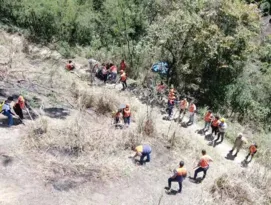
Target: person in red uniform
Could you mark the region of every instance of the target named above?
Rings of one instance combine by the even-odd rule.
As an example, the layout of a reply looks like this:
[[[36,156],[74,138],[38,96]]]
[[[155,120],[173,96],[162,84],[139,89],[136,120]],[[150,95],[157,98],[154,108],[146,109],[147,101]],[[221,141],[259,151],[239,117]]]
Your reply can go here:
[[[25,101],[23,97],[24,96],[19,96],[18,100],[15,104],[13,108],[15,112],[20,118],[20,119],[24,119],[23,112],[22,110],[25,108]]]
[[[208,110],[204,117],[205,125],[203,131],[204,129],[204,132],[209,130],[211,123],[213,117],[212,112],[211,110]]]
[[[125,108],[123,110],[123,116],[124,124],[128,127],[130,125],[131,113],[130,106],[127,104]]]
[[[126,67],[127,67],[125,61],[123,59],[120,64],[120,70],[121,70],[125,71]]]
[[[66,65],[66,69],[69,71],[73,70],[75,67],[72,61],[70,59]]]

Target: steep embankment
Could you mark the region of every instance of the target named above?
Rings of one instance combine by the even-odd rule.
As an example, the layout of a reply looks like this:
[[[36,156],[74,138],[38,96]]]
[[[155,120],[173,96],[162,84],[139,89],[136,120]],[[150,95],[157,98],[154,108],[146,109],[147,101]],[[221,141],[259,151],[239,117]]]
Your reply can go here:
[[[6,49],[6,58],[10,59],[8,53],[15,49],[17,58],[5,66],[6,74],[1,89],[10,95],[14,92],[23,93],[31,103],[36,113],[48,116],[40,120],[41,116],[33,122],[27,120],[25,125],[19,125],[10,129],[3,126],[0,129],[0,145],[2,165],[0,167],[0,201],[4,204],[93,204],[181,204],[268,204],[269,187],[264,188],[263,184],[268,178],[263,178],[262,167],[255,163],[247,168],[241,168],[240,163],[246,154],[242,151],[233,162],[224,158],[232,147],[227,141],[214,148],[208,145],[208,141],[195,132],[201,128],[198,124],[185,128],[176,123],[163,120],[163,116],[158,108],[151,109],[140,101],[129,92],[120,92],[119,86],[95,86],[89,87],[86,82],[74,75],[63,70],[61,60],[52,62],[50,57],[57,56],[48,50],[33,50],[26,54],[23,50],[23,44],[19,36],[9,36],[2,33],[6,40],[1,42],[1,46]],[[172,173],[172,169],[176,168],[180,160],[184,160],[191,176],[199,157],[201,149],[205,149],[214,159],[206,178],[201,184],[196,184],[186,179],[183,184],[183,194],[174,196],[165,193],[164,188],[167,184],[167,179]],[[133,115],[132,125],[129,129],[121,130],[115,130],[111,123],[108,111],[102,114],[104,110],[111,106],[126,103],[131,104]],[[145,166],[136,166],[129,157],[133,154],[128,148],[133,143],[148,143],[153,147],[152,160]],[[153,121],[154,133],[150,136],[144,134],[147,112]],[[23,70],[22,74],[12,75],[13,70],[17,72],[19,68]],[[28,84],[18,83],[18,79],[26,79]],[[177,189],[177,184],[173,184],[173,188]],[[88,103],[89,108],[85,109]]]

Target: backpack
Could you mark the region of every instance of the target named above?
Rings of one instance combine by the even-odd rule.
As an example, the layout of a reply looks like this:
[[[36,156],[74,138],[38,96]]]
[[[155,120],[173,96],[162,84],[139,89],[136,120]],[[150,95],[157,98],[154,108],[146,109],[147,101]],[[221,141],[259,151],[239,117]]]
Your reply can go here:
[[[2,111],[3,107],[5,103],[5,101],[4,101],[0,103],[0,114]]]

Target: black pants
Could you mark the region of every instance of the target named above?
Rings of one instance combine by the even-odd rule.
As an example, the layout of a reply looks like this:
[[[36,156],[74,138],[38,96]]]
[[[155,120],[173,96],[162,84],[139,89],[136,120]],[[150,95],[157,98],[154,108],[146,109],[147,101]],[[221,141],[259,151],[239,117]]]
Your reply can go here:
[[[13,108],[15,112],[20,118],[20,119],[24,119],[23,113],[21,108],[19,104],[17,104],[19,103],[15,104]]]
[[[182,187],[183,177],[181,176],[176,176],[178,177],[171,179],[173,178],[169,178],[168,181],[168,187],[171,188],[171,183],[174,182],[178,182],[179,186],[179,190],[177,191],[181,192],[182,191]]]
[[[103,74],[103,80],[105,84],[107,80],[107,74]]]
[[[218,136],[216,140],[214,141],[217,142],[220,138],[221,136],[221,140],[220,143],[222,143],[224,139],[225,132],[218,132]]]
[[[124,91],[127,87],[126,79],[125,81],[121,81],[123,88]]]
[[[211,125],[212,131],[212,135],[214,132],[216,136],[218,132],[218,127],[213,127],[215,126]]]
[[[200,167],[196,169],[194,175],[194,179],[196,179],[199,172],[203,172],[203,180],[205,178],[207,171],[209,167],[205,168]]]

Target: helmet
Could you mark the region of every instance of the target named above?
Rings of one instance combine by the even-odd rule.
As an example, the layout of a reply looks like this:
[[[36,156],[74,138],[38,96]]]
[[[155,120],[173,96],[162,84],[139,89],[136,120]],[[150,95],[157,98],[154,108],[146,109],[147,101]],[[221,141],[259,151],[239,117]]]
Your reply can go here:
[[[222,117],[220,121],[222,122],[225,122],[225,119],[223,118]]]

